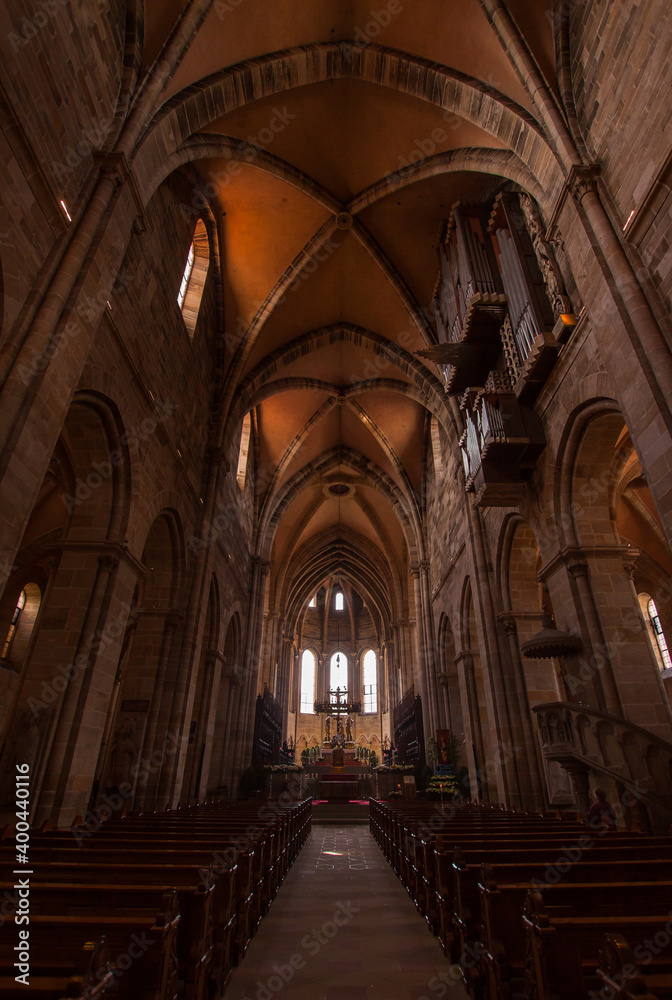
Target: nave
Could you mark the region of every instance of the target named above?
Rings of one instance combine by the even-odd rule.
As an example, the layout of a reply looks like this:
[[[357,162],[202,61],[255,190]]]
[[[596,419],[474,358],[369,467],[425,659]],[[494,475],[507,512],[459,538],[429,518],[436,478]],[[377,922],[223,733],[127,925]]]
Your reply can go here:
[[[369,1000],[418,1000],[423,997],[449,997],[453,1000],[467,998],[457,971],[444,955],[437,939],[433,937],[367,828],[363,826],[315,826],[241,963],[232,973],[225,1000]]]

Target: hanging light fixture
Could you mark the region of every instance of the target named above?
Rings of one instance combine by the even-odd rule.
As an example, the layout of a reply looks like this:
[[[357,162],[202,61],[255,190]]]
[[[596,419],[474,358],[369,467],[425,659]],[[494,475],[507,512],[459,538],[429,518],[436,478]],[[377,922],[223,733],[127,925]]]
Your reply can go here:
[[[341,536],[341,498],[347,491],[347,487],[343,484],[337,483],[331,485],[330,490],[337,498],[337,517],[336,574],[337,594],[342,593],[340,578]],[[342,397],[339,395],[338,404],[338,438],[339,472],[340,474],[340,460],[342,444]],[[337,674],[340,678],[341,659],[340,646],[340,615],[337,614],[336,620],[337,624],[337,653],[336,660]]]

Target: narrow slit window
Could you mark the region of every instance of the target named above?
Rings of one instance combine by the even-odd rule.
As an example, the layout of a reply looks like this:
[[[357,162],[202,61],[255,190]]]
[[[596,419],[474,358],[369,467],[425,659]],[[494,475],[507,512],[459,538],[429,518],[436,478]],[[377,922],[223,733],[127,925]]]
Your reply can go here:
[[[374,650],[368,650],[363,659],[363,713],[377,713],[377,659]]]
[[[300,709],[301,713],[308,714],[314,714],[315,686],[315,657],[311,650],[305,650],[302,656]]]
[[[183,309],[184,301],[186,296],[187,290],[192,273],[195,259],[194,245],[192,241],[190,247],[180,288],[177,299],[180,309]]]
[[[334,607],[336,611],[344,611],[344,600],[342,592],[338,591],[340,592],[336,592],[335,599],[335,603]]]
[[[315,608],[316,606],[316,598],[317,597],[313,596],[309,603],[309,608]]]
[[[651,598],[648,603],[647,608],[650,621],[663,665],[666,670],[672,668],[672,658],[669,651],[666,639],[654,600]]]
[[[210,246],[207,231],[203,220],[199,220],[195,228],[192,241],[189,250],[177,298],[177,302],[182,314],[189,336],[193,337],[196,327],[210,262]]]
[[[243,419],[237,471],[237,480],[239,488],[243,490],[245,486],[246,476],[249,454],[251,430],[251,417],[249,412]]]
[[[2,659],[6,659],[9,655],[16,632],[20,617],[26,603],[26,593],[23,589],[20,594],[14,611],[12,617],[8,632],[3,646],[2,655]]]
[[[342,693],[348,688],[348,660],[344,653],[339,651],[333,654],[330,665],[330,690],[335,692],[339,687]],[[336,704],[337,700],[336,695],[332,695],[331,698],[332,703]]]

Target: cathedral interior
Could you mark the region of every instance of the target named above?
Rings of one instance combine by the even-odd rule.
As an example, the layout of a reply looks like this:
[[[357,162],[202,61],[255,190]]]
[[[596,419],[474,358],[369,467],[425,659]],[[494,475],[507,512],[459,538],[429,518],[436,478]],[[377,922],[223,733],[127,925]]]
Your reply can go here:
[[[625,806],[619,825],[660,833],[672,816],[672,189],[670,6],[660,0],[333,0],[77,0],[2,4],[0,79],[0,639],[0,814],[7,823],[14,812],[16,767],[30,765],[30,824],[65,830],[110,803],[114,814],[239,801],[248,794],[251,766],[299,767],[345,747],[346,760],[366,769],[373,795],[377,764],[430,767],[435,740],[450,739],[467,798],[484,806],[573,817],[588,809],[594,784]]]

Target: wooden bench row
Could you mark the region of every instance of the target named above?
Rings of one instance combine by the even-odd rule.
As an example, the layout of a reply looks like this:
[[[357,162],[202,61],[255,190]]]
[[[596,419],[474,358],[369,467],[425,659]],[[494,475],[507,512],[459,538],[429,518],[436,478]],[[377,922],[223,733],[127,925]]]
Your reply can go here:
[[[240,961],[251,938],[308,835],[311,818],[311,800],[275,808],[271,804],[209,806],[111,820],[90,836],[86,828],[30,834],[30,941],[31,989],[24,995],[45,1000],[74,996],[97,1000],[109,989],[118,1000],[217,1000],[223,993],[232,967]],[[14,982],[18,926],[0,936],[0,984]],[[13,831],[6,830],[0,852],[6,871],[14,870]],[[14,882],[0,884],[0,894],[5,901],[13,899]]]
[[[450,959],[461,964],[464,982],[474,1000],[574,1000],[584,997],[627,1000],[644,990],[660,1000],[672,1000],[672,843],[669,838],[591,829],[582,824],[544,817],[469,808],[452,812],[445,822],[432,822],[437,811],[426,803],[371,803],[371,830]]]

